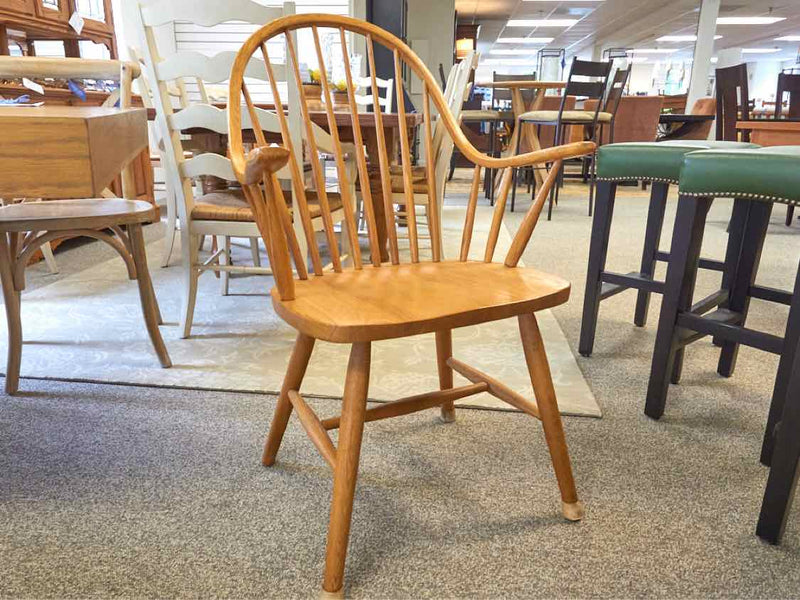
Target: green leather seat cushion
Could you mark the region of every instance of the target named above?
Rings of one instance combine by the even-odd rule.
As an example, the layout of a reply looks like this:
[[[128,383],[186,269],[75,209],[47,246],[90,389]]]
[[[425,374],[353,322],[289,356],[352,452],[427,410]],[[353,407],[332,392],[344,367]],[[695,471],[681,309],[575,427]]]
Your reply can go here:
[[[777,146],[757,149],[721,150],[709,150],[694,152],[686,156],[680,179],[680,193],[698,196],[750,198],[796,205],[800,205],[800,146]]]
[[[692,140],[677,140],[661,142],[632,142],[603,145],[597,151],[597,179],[614,181],[643,180],[678,183],[684,156],[691,152],[710,149],[721,150],[750,148],[755,149],[760,147],[754,144],[735,142]]]

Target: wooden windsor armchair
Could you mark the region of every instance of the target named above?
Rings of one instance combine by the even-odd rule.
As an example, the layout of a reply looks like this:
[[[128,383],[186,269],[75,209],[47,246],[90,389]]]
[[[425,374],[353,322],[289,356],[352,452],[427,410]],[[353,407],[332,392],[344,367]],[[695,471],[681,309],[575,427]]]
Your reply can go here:
[[[516,266],[531,236],[562,160],[594,152],[594,143],[582,142],[506,158],[493,158],[478,152],[464,137],[432,75],[408,46],[388,32],[358,19],[324,14],[306,14],[280,18],[259,29],[245,43],[236,58],[230,80],[229,138],[231,159],[265,241],[276,284],[271,293],[275,310],[299,331],[261,461],[272,466],[293,408],[314,444],[335,473],[323,589],[328,594],[341,594],[362,435],[364,423],[440,406],[444,421],[454,420],[454,400],[485,391],[541,420],[561,493],[563,515],[577,521],[584,515],[576,491],[545,350],[534,312],[567,302],[571,285],[559,277]],[[317,174],[316,189],[326,226],[325,230],[334,270],[324,273],[303,197],[302,174],[274,79],[267,41],[286,34],[288,55],[287,66],[300,90],[300,103],[307,128],[310,122],[300,83],[297,52],[291,39],[298,30],[310,30],[320,67],[322,89],[332,137],[339,143],[320,41],[321,27],[341,44],[360,182],[367,182],[368,172],[347,52],[355,35],[365,36],[369,69],[374,75],[374,46],[376,42],[393,51],[397,99],[403,95],[402,61],[422,81],[426,164],[430,194],[434,194],[436,172],[433,162],[431,100],[460,151],[476,165],[458,260],[444,260],[439,235],[432,235],[432,261],[420,261],[411,185],[406,186],[410,244],[408,261],[399,253],[390,182],[390,158],[381,135],[381,106],[374,106],[380,145],[379,153],[390,261],[382,265],[369,185],[361,185],[368,229],[369,259],[359,248],[352,196],[344,193],[346,233],[353,249],[352,268],[344,269],[338,256],[322,177]],[[435,332],[440,390],[366,409],[372,341]],[[528,400],[495,379],[452,357],[451,329],[510,317],[518,317],[522,343],[537,401]],[[299,394],[301,383],[316,340],[352,344],[340,417],[321,420]],[[255,110],[242,73],[254,53],[263,59],[274,95],[285,147],[269,147],[262,136],[257,147],[245,155],[241,133],[243,113]],[[513,168],[546,162],[555,164],[522,223],[503,263],[492,263]],[[482,168],[507,168],[482,260],[468,259]],[[299,211],[309,250],[310,266],[296,238],[275,172],[288,165],[299,197]],[[412,165],[407,131],[400,131],[403,176],[409,184]],[[340,178],[347,175],[341,151],[335,157]],[[471,383],[454,388],[453,371],[465,377]],[[338,449],[327,433],[338,428]],[[436,211],[431,211],[433,228],[441,227]],[[404,103],[397,103],[401,123],[404,118]],[[372,77],[373,95],[379,93]]]

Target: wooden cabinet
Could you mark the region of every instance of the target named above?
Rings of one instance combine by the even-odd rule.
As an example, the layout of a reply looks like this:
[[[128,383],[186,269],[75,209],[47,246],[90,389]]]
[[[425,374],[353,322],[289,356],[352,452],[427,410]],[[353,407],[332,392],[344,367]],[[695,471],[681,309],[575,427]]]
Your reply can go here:
[[[28,0],[33,2],[36,16],[45,19],[60,21],[67,24],[70,16],[68,0]]]

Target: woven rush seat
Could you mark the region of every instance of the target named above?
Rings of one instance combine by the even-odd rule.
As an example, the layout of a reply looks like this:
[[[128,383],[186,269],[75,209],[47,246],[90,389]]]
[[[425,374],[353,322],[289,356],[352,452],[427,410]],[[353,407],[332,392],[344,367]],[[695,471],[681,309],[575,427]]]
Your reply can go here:
[[[643,180],[678,184],[685,156],[691,152],[706,150],[719,150],[758,149],[758,145],[749,143],[737,142],[692,140],[683,140],[679,141],[651,142],[629,142],[603,145],[597,151],[597,179],[603,181],[630,181]]]
[[[427,171],[425,166],[420,165],[411,167],[411,176],[413,191],[416,194],[427,194],[428,190],[428,184]],[[390,165],[391,185],[391,191],[394,193],[404,193],[405,189],[402,165]],[[369,168],[370,187],[373,193],[381,193],[382,187],[381,172],[379,168]]]
[[[686,156],[680,178],[680,193],[684,195],[716,197],[727,197],[760,200],[800,206],[800,146],[776,146],[766,148],[722,150],[716,149],[694,152]]]
[[[538,110],[524,113],[520,116],[520,121],[531,123],[558,123],[559,111],[555,110]],[[565,110],[562,114],[562,123],[592,123],[594,120],[595,111]],[[598,123],[610,123],[613,117],[612,113],[604,112],[598,112]]]
[[[241,222],[254,222],[252,211],[241,189],[229,189],[231,190],[216,191],[205,194],[197,199],[191,214],[192,219],[199,220],[230,221]],[[321,216],[321,211],[317,198],[316,192],[312,190],[306,190],[306,195],[309,201],[310,218],[314,219]],[[327,192],[331,212],[336,211],[342,208],[342,201],[339,192]]]
[[[477,121],[481,122],[502,119],[503,113],[498,110],[480,110],[476,109],[474,110],[462,110],[461,115],[462,121],[473,122]]]

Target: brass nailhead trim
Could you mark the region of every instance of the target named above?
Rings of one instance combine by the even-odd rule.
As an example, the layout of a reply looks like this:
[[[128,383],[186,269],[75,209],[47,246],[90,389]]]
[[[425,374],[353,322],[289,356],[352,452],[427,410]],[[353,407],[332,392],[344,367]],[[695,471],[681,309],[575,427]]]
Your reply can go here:
[[[631,176],[609,177],[600,177],[596,177],[596,181],[608,181],[612,182],[617,181],[638,181],[642,180],[656,182],[678,184],[678,179],[648,177],[646,176]]]
[[[737,192],[732,191],[708,192],[698,193],[700,192],[689,192],[679,191],[681,195],[696,197],[727,197],[749,199],[760,200],[800,206],[800,200],[795,200],[779,197],[762,194]]]

